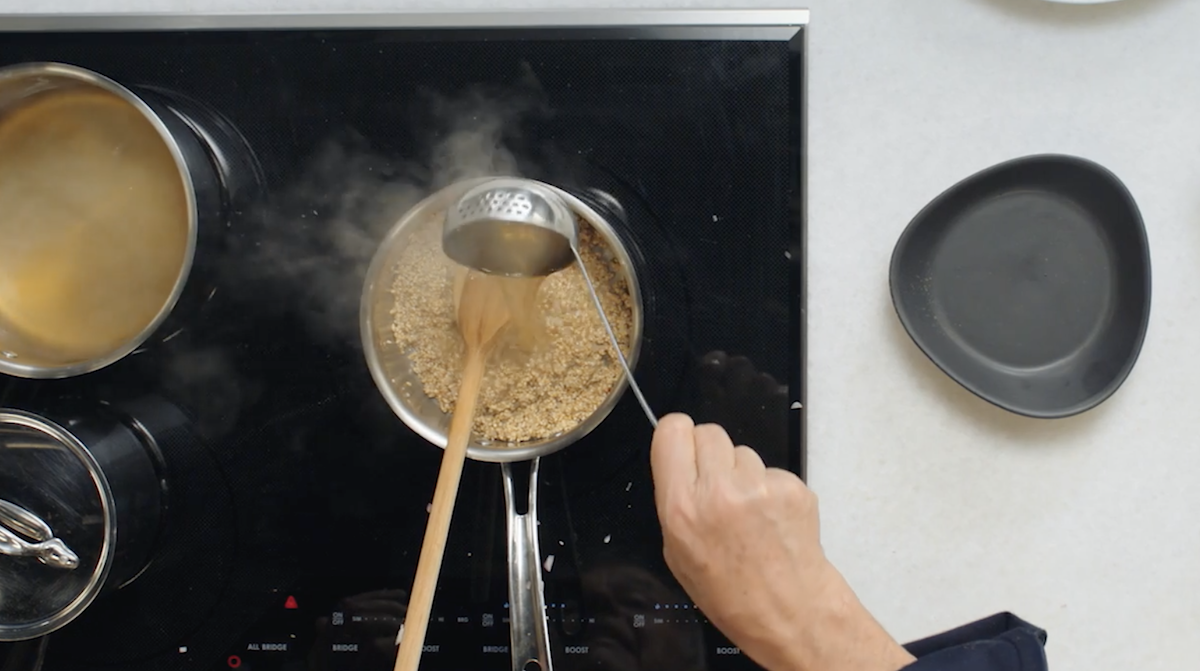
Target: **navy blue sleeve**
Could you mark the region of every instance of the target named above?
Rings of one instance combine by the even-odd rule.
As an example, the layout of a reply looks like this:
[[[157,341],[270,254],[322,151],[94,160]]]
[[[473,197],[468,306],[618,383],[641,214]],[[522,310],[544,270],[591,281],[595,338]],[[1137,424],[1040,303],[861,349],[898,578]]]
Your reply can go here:
[[[1046,632],[1025,622],[1009,613],[999,614],[904,646],[917,660],[902,671],[1048,671],[1044,648],[1047,638]]]

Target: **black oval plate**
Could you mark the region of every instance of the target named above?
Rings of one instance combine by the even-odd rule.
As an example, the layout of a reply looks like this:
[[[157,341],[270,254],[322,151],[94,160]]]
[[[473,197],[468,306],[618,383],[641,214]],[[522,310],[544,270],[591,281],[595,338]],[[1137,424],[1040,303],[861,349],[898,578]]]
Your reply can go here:
[[[1087,411],[1110,397],[1125,380],[1138,358],[1148,325],[1151,293],[1150,251],[1141,215],[1131,194],[1113,173],[1092,161],[1064,155],[1036,155],[1011,160],[984,170],[949,188],[918,213],[897,241],[891,260],[890,287],[896,314],[915,343],[939,368],[974,394],[1013,413],[1040,418],[1060,418]]]

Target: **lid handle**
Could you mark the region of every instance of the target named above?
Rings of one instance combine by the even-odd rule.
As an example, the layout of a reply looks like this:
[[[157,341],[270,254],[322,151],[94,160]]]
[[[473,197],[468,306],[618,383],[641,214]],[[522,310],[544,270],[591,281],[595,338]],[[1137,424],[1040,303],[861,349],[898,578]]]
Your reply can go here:
[[[48,524],[35,514],[11,502],[0,498],[0,554],[18,557],[35,557],[42,563],[52,567],[69,570],[75,569],[79,564],[79,557],[60,539],[56,538]]]

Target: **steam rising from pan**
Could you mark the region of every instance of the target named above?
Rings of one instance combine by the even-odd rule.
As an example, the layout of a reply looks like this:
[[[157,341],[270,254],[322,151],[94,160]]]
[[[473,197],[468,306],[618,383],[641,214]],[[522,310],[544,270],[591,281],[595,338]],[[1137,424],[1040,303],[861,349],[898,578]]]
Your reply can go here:
[[[246,279],[264,281],[272,301],[284,309],[298,309],[311,333],[341,343],[358,342],[357,318],[362,280],[380,239],[403,214],[434,189],[463,179],[496,174],[515,175],[530,169],[509,147],[520,142],[521,121],[540,110],[538,84],[530,76],[520,89],[497,94],[478,87],[453,98],[427,93],[417,104],[419,128],[428,128],[429,144],[418,159],[403,159],[384,155],[363,138],[350,133],[330,141],[320,149],[301,176],[276,197],[263,216],[264,234],[237,252],[234,271]]]

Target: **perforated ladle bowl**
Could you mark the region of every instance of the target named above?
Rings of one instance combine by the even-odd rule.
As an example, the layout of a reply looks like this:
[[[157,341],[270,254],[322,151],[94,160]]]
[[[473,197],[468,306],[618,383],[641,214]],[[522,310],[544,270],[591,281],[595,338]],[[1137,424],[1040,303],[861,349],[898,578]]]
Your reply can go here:
[[[545,276],[562,269],[576,261],[574,250],[578,243],[578,230],[571,212],[554,187],[533,180],[514,178],[496,178],[484,181],[468,190],[448,212],[443,229],[443,249],[448,256],[464,266],[486,273],[514,277]]]
[[[448,256],[462,265],[487,273],[515,277],[545,276],[576,262],[626,379],[651,425],[657,428],[657,419],[636,382],[578,250],[578,227],[566,199],[571,199],[576,210],[586,206],[565,191],[537,181],[512,177],[487,180],[470,188],[448,212],[443,231],[443,249]]]

